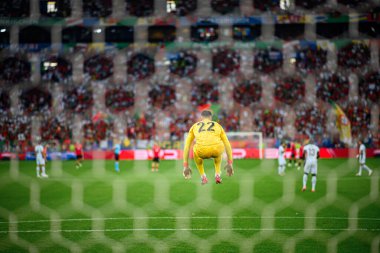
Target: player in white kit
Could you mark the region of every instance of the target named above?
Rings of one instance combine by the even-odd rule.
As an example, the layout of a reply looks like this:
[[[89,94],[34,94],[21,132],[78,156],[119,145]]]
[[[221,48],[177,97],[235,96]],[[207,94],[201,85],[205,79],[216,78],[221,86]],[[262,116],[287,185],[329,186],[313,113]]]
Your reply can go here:
[[[36,169],[37,177],[44,177],[44,178],[48,177],[48,176],[45,171],[45,162],[46,156],[43,145],[42,145],[40,140],[39,139],[38,143],[35,148],[36,160],[37,165]],[[40,172],[40,171],[42,171],[41,175]]]
[[[311,192],[315,192],[316,183],[317,179],[317,160],[319,157],[319,150],[318,146],[308,143],[310,144],[305,145],[303,151],[303,156],[305,160],[303,180],[303,186],[302,191],[305,191],[307,183],[308,176],[311,172],[312,177],[311,181],[312,183],[312,187]]]
[[[278,174],[282,176],[286,175],[285,174],[286,161],[285,158],[285,143],[281,143],[278,150],[278,164],[279,162],[278,170]]]
[[[363,144],[361,140],[358,141],[359,149],[359,155],[358,153],[357,157],[359,160],[359,164],[360,164],[359,168],[359,172],[355,175],[357,176],[361,176],[362,172],[362,169],[364,169],[368,171],[369,176],[373,175],[372,174],[372,170],[366,165],[365,166],[366,158],[366,148],[364,144]]]

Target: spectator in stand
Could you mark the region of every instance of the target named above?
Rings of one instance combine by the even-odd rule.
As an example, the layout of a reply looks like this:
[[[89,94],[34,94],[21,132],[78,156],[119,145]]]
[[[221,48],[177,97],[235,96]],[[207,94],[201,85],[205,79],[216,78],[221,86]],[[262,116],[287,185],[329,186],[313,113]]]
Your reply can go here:
[[[30,78],[31,72],[31,66],[29,62],[25,60],[20,57],[16,56],[14,57],[10,57],[6,58],[0,62],[0,71],[1,79],[7,82],[12,83],[20,83],[18,82],[24,81]]]
[[[217,102],[219,99],[219,93],[217,85],[213,83],[209,82],[205,82],[203,83],[199,83],[193,86],[193,87],[191,95],[191,101],[193,105],[193,106],[197,106],[204,105],[210,103]]]
[[[345,5],[349,7],[355,7],[359,4],[364,3],[362,2],[366,2],[366,0],[362,1],[364,0],[337,0],[337,3],[340,4]]]
[[[320,70],[326,64],[327,60],[327,50],[325,50],[318,46],[307,46],[309,47],[304,47],[297,50],[296,53],[296,65],[299,70],[304,73],[312,72],[316,70]]]
[[[234,110],[230,112],[224,111],[226,110],[221,110],[218,115],[218,119],[220,120],[220,124],[223,125],[224,128],[226,132],[235,132],[240,130],[240,116],[238,112]]]
[[[362,43],[351,43],[349,44],[338,51],[338,65],[342,67],[349,68],[356,68],[363,67],[369,63],[371,55],[370,50],[370,49],[366,44]]]
[[[180,51],[172,57],[170,59],[170,64],[169,69],[172,74],[175,74],[181,77],[186,77],[190,76],[195,73],[197,66],[197,57],[193,54],[189,53],[185,51]]]
[[[228,76],[230,74],[235,71],[238,71],[240,67],[240,55],[236,52],[234,50],[226,49],[215,49],[214,51],[213,49],[212,64],[212,68],[213,72],[218,73],[224,76]]]
[[[127,64],[127,73],[132,76],[133,80],[138,81],[146,78],[154,74],[155,71],[155,67],[153,58],[152,58],[147,55],[141,53],[137,53],[131,57]]]
[[[253,7],[261,11],[272,11],[279,7],[280,1],[278,0],[254,0],[253,3]]]
[[[42,80],[60,83],[65,82],[70,80],[72,76],[72,66],[70,62],[63,58],[58,56],[51,56],[41,61],[41,76]]]
[[[316,136],[322,136],[326,131],[326,123],[327,119],[325,110],[321,109],[317,104],[311,105],[305,104],[301,104],[297,106],[295,111],[296,115],[295,123],[295,127],[299,135],[300,134],[311,136],[309,135]]]
[[[133,106],[134,104],[134,99],[135,95],[133,89],[133,85],[124,85],[126,86],[112,88],[107,90],[105,96],[105,101],[106,107],[110,109],[115,112],[125,111],[127,109]]]
[[[136,119],[136,137],[137,139],[148,140],[152,140],[153,136],[155,136],[155,128],[154,115],[152,112],[148,111],[143,114],[141,114],[139,118]]]
[[[41,124],[40,133],[41,139],[45,142],[50,142],[53,140],[58,140],[61,145],[65,139],[70,138],[72,137],[71,132],[70,125],[66,124],[69,122],[63,117],[46,117]]]
[[[83,15],[86,17],[106,17],[111,15],[112,13],[112,0],[82,0],[83,11]]]
[[[263,136],[267,138],[273,138],[282,139],[283,135],[284,120],[287,115],[285,111],[281,108],[254,108],[254,125],[257,131],[263,132]]]
[[[234,11],[236,7],[239,7],[239,0],[211,0],[211,6],[213,10],[219,13],[224,15],[225,14],[230,13]]]
[[[306,9],[313,9],[317,7],[319,7],[325,4],[326,2],[326,0],[295,0],[295,5],[298,7],[302,7]]]
[[[152,106],[157,107],[163,109],[174,104],[176,100],[175,90],[174,87],[167,85],[154,85],[151,90],[150,90],[148,95],[149,97],[149,101]]]
[[[355,137],[362,138],[362,136],[366,136],[368,133],[370,129],[371,119],[371,108],[366,100],[362,99],[360,100],[356,100],[350,101],[344,105],[343,106],[345,112],[347,116],[351,123],[351,128],[352,136]]]
[[[113,75],[113,63],[112,59],[105,56],[100,55],[96,55],[87,59],[84,63],[84,69],[85,75],[87,75],[93,80],[103,80]]]
[[[89,86],[85,85],[81,85],[71,89],[66,92],[63,100],[65,108],[70,110],[74,112],[82,112],[87,110],[94,104],[92,90]]]
[[[10,18],[25,18],[29,16],[30,14],[30,0],[11,0],[9,1],[0,1],[0,15],[1,17]]]
[[[104,120],[98,120],[97,122],[93,122],[88,120],[86,124],[85,123],[83,127],[85,139],[86,139],[91,142],[94,142],[98,144],[100,143],[100,141],[104,140],[110,137],[113,126],[112,122],[107,122]]]
[[[270,47],[267,49],[259,49],[255,51],[254,56],[254,69],[264,73],[270,73],[282,67],[283,61],[283,55],[281,51],[277,49]]]
[[[380,71],[373,71],[360,78],[359,85],[359,92],[360,96],[371,101],[375,103],[378,103],[380,98]]]
[[[126,0],[127,6],[127,10],[131,15],[139,17],[144,17],[152,15],[154,11],[154,0]]]
[[[336,102],[347,98],[349,91],[349,84],[348,79],[346,76],[339,72],[334,73],[330,72],[321,72],[317,81],[317,98],[327,102],[327,101],[331,100]]]
[[[262,93],[262,89],[261,84],[254,80],[245,80],[234,86],[233,97],[236,103],[238,103],[244,106],[248,106],[252,104],[252,103],[259,102],[261,99]]]
[[[11,101],[9,96],[9,92],[8,92],[4,90],[0,92],[0,116],[2,116],[2,114],[8,111],[10,111],[9,110],[11,106]]]
[[[181,113],[173,115],[171,115],[172,117],[170,118],[171,120],[169,127],[170,135],[170,140],[173,141],[177,141],[182,139],[184,135],[184,134],[188,132],[189,127],[191,127],[193,123],[196,116],[195,112],[191,113],[187,113],[183,114]]]
[[[274,92],[275,99],[279,101],[289,105],[293,105],[296,102],[302,101],[305,95],[305,84],[300,77],[285,77],[285,78],[276,82],[276,84]]]
[[[11,151],[16,149],[24,151],[26,150],[26,145],[31,145],[31,118],[25,114],[21,114],[13,115],[9,112],[6,117],[0,117],[0,127],[1,135],[5,138],[5,142],[6,150]]]
[[[52,105],[52,96],[49,91],[43,90],[42,88],[36,87],[34,88],[27,89],[21,92],[20,99],[22,109],[27,113],[37,113],[42,114],[50,110],[50,109]]]

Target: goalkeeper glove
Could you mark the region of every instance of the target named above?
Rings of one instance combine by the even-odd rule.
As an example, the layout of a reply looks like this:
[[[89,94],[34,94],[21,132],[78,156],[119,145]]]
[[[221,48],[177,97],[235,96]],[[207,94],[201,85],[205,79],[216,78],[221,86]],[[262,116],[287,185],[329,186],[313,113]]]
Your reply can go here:
[[[223,168],[226,170],[227,176],[231,176],[235,173],[234,172],[232,165],[232,161],[227,162],[229,163]]]
[[[190,179],[191,177],[192,172],[190,168],[187,163],[184,163],[183,175],[185,179]]]

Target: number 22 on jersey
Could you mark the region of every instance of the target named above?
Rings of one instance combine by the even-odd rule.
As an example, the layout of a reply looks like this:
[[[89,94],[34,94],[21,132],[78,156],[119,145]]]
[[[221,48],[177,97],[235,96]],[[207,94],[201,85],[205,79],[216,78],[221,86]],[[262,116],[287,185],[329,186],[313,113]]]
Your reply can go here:
[[[215,131],[214,129],[215,123],[211,121],[209,122],[206,123],[206,124],[203,122],[201,122],[197,123],[197,126],[201,125],[200,126],[198,130],[199,133],[206,131],[207,131],[211,132],[210,131],[214,132]],[[209,126],[206,128],[208,129],[204,129],[205,125]]]

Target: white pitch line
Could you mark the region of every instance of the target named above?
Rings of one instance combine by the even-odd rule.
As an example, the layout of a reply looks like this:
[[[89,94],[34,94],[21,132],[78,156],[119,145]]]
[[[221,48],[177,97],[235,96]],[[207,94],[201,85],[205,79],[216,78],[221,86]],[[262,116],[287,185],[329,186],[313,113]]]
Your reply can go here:
[[[30,230],[0,231],[0,234],[17,233],[72,233],[95,232],[116,232],[139,231],[380,231],[380,228],[373,229],[363,228],[352,229],[348,228],[327,229],[319,228],[312,229],[296,228],[262,228],[264,229],[258,228],[199,228],[117,228],[115,229],[83,229],[73,230],[69,229],[57,230]]]
[[[11,224],[18,223],[16,224],[25,223],[32,223],[55,222],[60,222],[81,221],[104,220],[142,220],[149,219],[158,220],[163,219],[161,220],[168,219],[317,219],[322,220],[320,219],[331,220],[357,220],[376,221],[380,221],[380,218],[360,217],[328,217],[308,216],[304,217],[304,216],[247,216],[182,216],[178,217],[172,216],[144,216],[142,217],[108,217],[100,218],[102,217],[96,218],[78,218],[58,219],[48,220],[50,219],[34,220],[30,220],[8,221],[4,221],[0,222],[0,224]]]

